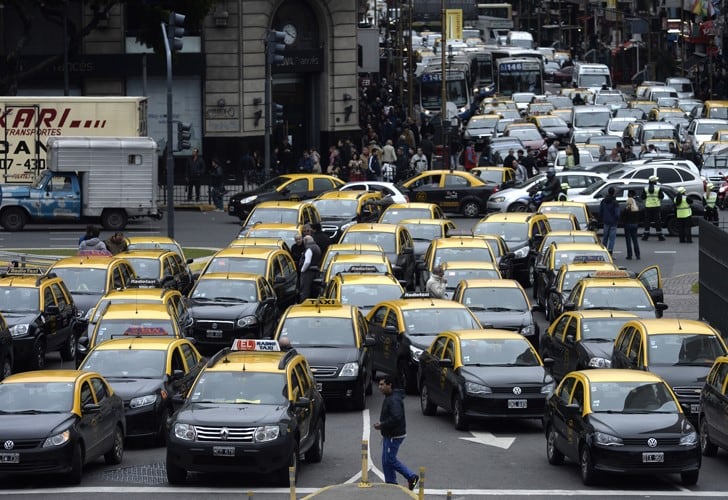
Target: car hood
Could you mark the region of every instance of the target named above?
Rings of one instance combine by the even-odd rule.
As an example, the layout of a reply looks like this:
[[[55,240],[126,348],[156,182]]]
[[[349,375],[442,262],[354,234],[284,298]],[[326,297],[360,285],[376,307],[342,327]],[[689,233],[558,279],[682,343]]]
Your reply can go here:
[[[337,365],[357,361],[360,353],[356,347],[335,346],[331,347],[303,347],[294,345],[295,350],[305,356],[312,367],[324,365]]]
[[[687,422],[682,414],[677,413],[593,413],[588,416],[595,429],[620,437],[642,437],[646,438],[669,434],[679,435],[685,432]]]
[[[283,405],[232,404],[221,404],[191,403],[181,409],[177,414],[176,421],[200,425],[223,426],[233,426],[233,427],[262,425],[280,422],[287,410],[287,404]]]
[[[521,327],[527,326],[533,323],[532,317],[530,311],[489,311],[473,310],[473,312],[481,324],[486,327],[510,330],[520,330]]]
[[[77,417],[69,412],[62,413],[20,414],[4,414],[0,415],[0,427],[5,430],[4,435],[5,442],[24,439],[43,439],[47,437],[63,431],[68,428]],[[11,451],[6,448],[2,451]]]
[[[588,358],[597,357],[611,360],[614,342],[588,341],[581,341],[579,344]]]
[[[10,327],[20,324],[28,324],[34,321],[38,314],[37,312],[21,313],[3,312],[3,315],[9,328]]]
[[[202,303],[191,300],[189,307],[190,313],[194,319],[198,320],[202,319],[219,320],[234,320],[244,316],[255,314],[258,307],[258,302],[248,303],[240,303],[236,302],[222,303]]]
[[[528,246],[528,240],[523,240],[519,241],[516,240],[512,241],[506,241],[506,245],[508,249],[509,252],[514,252],[518,250],[527,246]]]
[[[467,380],[475,380],[485,385],[492,386],[531,385],[545,384],[545,369],[541,366],[463,366],[461,369],[461,375]]]
[[[30,186],[24,185],[16,185],[2,184],[2,194],[3,198],[7,199],[12,198],[25,198],[29,197],[30,193]]]
[[[702,388],[705,382],[707,376],[712,366],[682,366],[660,365],[650,365],[649,371],[656,374],[665,380],[671,387],[690,386],[694,386],[697,388]]]
[[[406,334],[410,340],[410,341],[413,346],[423,350],[427,349],[432,343],[435,338],[439,333],[434,333],[430,334]]]
[[[158,379],[130,378],[118,377],[106,377],[106,379],[111,385],[115,393],[121,397],[125,402],[130,400],[135,397],[153,394],[161,388],[163,384],[162,380]]]
[[[71,294],[74,302],[80,314],[84,314],[90,309],[94,308],[97,304],[100,299],[104,294],[100,294],[91,292],[72,292]]]

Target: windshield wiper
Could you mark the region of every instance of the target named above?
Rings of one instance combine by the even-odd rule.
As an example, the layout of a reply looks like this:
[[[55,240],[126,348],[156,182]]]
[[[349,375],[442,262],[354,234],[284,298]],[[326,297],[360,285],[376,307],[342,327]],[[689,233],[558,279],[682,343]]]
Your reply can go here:
[[[247,303],[248,301],[244,299],[235,297],[227,297],[223,296],[221,297],[216,297],[212,300],[224,302],[238,302]]]
[[[597,338],[587,338],[583,339],[584,341],[597,342],[614,342],[614,339],[605,338],[601,338],[595,337]]]
[[[26,409],[28,410],[8,411],[2,411],[2,413],[7,414],[20,414],[25,415],[42,414],[59,413],[62,411],[58,410],[42,410]]]
[[[581,309],[584,310],[625,310],[624,308],[613,306],[595,306],[593,307],[588,307]]]
[[[693,362],[686,361],[674,363],[672,366],[711,366],[713,365],[713,361],[707,361],[707,360],[702,362],[696,361],[691,361]]]
[[[192,297],[192,300],[201,301],[211,301],[212,299],[208,297],[204,297],[201,296],[197,297]]]

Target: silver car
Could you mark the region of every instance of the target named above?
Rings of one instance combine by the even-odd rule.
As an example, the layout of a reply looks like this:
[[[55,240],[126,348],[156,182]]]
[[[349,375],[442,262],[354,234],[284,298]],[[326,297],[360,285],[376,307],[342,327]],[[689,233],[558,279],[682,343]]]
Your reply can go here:
[[[529,191],[545,184],[546,178],[546,174],[539,174],[514,187],[495,192],[488,200],[487,205],[487,213],[500,212],[519,211],[524,205],[523,199],[529,197]],[[560,183],[568,183],[570,187],[567,192],[569,197],[576,195],[594,183],[605,178],[604,174],[586,171],[575,170],[556,172],[556,176]]]

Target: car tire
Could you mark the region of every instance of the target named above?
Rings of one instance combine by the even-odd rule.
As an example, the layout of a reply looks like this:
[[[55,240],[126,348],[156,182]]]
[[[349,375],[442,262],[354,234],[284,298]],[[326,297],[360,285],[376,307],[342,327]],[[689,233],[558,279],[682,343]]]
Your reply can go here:
[[[114,431],[114,437],[111,449],[106,453],[104,455],[104,459],[107,465],[117,465],[121,463],[124,455],[124,437],[122,427],[118,424]]]
[[[66,477],[68,484],[77,485],[81,483],[83,472],[84,459],[82,447],[80,443],[74,443],[71,459],[71,469]]]
[[[699,433],[701,451],[704,456],[712,457],[716,455],[718,451],[718,447],[710,438],[708,430],[708,425],[704,420],[704,416],[701,416],[700,420]]]
[[[10,207],[5,209],[0,217],[0,224],[7,232],[14,232],[21,231],[28,221],[28,215],[23,209],[16,207]]]
[[[169,484],[174,485],[180,485],[186,483],[187,473],[185,469],[174,464],[170,461],[169,452],[166,459],[166,470],[167,480]]]
[[[587,445],[583,444],[580,450],[579,457],[580,472],[582,481],[585,486],[593,486],[596,482],[597,474],[594,467],[589,449]]]
[[[666,220],[664,225],[667,230],[669,236],[679,236],[679,229],[677,219],[676,217],[671,217]]]
[[[528,207],[525,203],[519,202],[514,202],[508,207],[507,211],[510,212],[526,212],[528,211]]]
[[[325,437],[323,427],[323,423],[319,423],[317,427],[313,445],[311,447],[305,454],[305,461],[312,463],[319,463],[322,461],[324,452],[324,445]]]
[[[693,470],[680,473],[681,479],[681,484],[684,486],[691,486],[695,485],[698,481],[699,477],[699,470]]]
[[[292,450],[288,465],[284,466],[273,473],[273,480],[277,487],[290,487],[289,470],[290,466],[295,468],[293,482],[296,483],[298,474],[298,446],[296,445]]]
[[[453,424],[455,429],[461,431],[468,431],[469,427],[467,419],[465,415],[463,402],[462,397],[458,394],[453,395],[452,412]]]
[[[462,203],[461,208],[461,212],[464,217],[473,218],[478,217],[481,211],[481,204],[476,200],[467,200]]]
[[[547,459],[550,465],[563,465],[564,461],[564,454],[558,450],[555,443],[556,443],[557,433],[550,425],[546,433],[547,449]]]
[[[45,346],[42,341],[38,340],[34,345],[31,351],[31,356],[28,362],[28,367],[32,370],[42,370],[45,366]]]
[[[12,374],[12,363],[9,357],[5,357],[0,365],[0,381],[4,380],[4,379]]]
[[[72,361],[76,360],[78,349],[78,336],[72,332],[69,336],[67,340],[62,347],[60,351],[60,356],[63,361]]]
[[[434,416],[437,411],[437,405],[430,400],[429,395],[429,390],[423,380],[421,384],[420,395],[420,403],[422,414],[428,416]]]

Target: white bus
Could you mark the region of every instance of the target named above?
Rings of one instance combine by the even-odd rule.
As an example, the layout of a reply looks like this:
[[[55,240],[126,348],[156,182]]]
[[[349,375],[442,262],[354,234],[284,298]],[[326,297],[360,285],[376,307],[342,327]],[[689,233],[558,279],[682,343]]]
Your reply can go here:
[[[514,58],[505,58],[497,59],[497,84],[496,91],[498,95],[508,97],[520,92],[529,92],[537,94],[544,94],[543,71],[542,61],[536,58],[522,57],[516,57]]]

